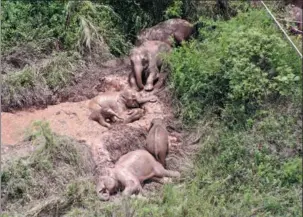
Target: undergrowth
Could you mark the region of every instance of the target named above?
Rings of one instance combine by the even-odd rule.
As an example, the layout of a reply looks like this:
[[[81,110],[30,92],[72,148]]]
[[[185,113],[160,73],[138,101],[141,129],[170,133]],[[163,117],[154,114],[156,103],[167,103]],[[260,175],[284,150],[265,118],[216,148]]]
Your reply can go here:
[[[94,164],[89,147],[66,137],[59,136],[51,132],[50,128],[47,122],[39,121],[35,121],[27,133],[27,139],[31,141],[34,147],[34,151],[30,155],[20,158],[13,158],[2,167],[1,176],[2,200],[2,211],[9,216],[30,216],[53,215],[54,213],[61,214],[68,207],[82,202],[80,196],[86,196],[88,191],[93,191],[93,185],[92,178],[94,171]],[[83,200],[90,200],[91,198],[83,198]]]
[[[297,130],[298,125],[295,123],[298,119],[285,114],[280,114],[277,110],[273,110],[261,120],[254,124],[250,130],[231,130],[218,123],[211,134],[201,142],[201,150],[194,162],[194,167],[187,175],[185,184],[181,186],[168,185],[165,189],[163,195],[147,202],[138,201],[132,206],[137,208],[137,216],[243,216],[301,216],[302,204],[301,188],[302,184],[302,162],[301,155],[295,150],[300,149],[301,132]]]
[[[200,11],[206,10],[203,5],[207,6],[208,13],[199,18],[205,25],[197,40],[193,40],[174,50],[168,60],[172,70],[170,81],[172,90],[179,103],[175,105],[176,112],[185,124],[208,130],[200,140],[200,152],[193,154],[193,166],[182,174],[184,182],[176,184],[165,184],[164,190],[142,200],[138,198],[116,200],[112,203],[105,203],[98,200],[94,190],[95,186],[91,178],[94,167],[87,147],[68,138],[59,136],[51,132],[48,125],[42,122],[35,123],[27,133],[27,137],[37,149],[27,157],[12,160],[2,168],[1,179],[5,216],[90,216],[122,217],[145,216],[161,217],[190,216],[301,216],[302,204],[302,153],[301,146],[302,138],[301,85],[300,60],[295,52],[282,37],[270,18],[262,9],[251,10],[244,4],[236,4],[237,16],[228,21],[224,21],[218,16],[213,3],[209,4],[202,2],[196,9]],[[65,5],[71,19],[68,32],[59,27],[59,35],[67,47],[78,42],[78,51],[89,52],[97,42],[117,54],[125,52],[128,46],[119,35],[112,39],[107,29],[114,29],[114,22],[120,22],[127,25],[111,31],[128,31],[130,35],[147,25],[165,18],[179,17],[191,7],[192,2],[175,0],[161,5],[161,10],[157,11],[154,7],[158,0],[152,3],[152,8],[148,11],[148,1],[108,1],[104,3],[111,5],[114,11],[101,5],[97,7],[88,2]],[[5,75],[3,100],[17,102],[16,107],[34,100],[42,101],[68,82],[73,63],[62,57],[60,61],[50,62],[40,68],[25,67],[21,73]],[[16,11],[20,10],[31,11],[21,3],[4,1],[8,8],[16,4]],[[5,37],[18,35],[21,42],[28,39],[10,29]],[[227,10],[223,18],[231,17],[233,10]],[[113,22],[106,22],[112,14],[118,19]],[[107,17],[102,24],[96,25],[102,17]],[[51,10],[58,10],[57,4],[64,4],[57,2]],[[41,7],[47,11],[46,6],[41,3]],[[38,94],[34,95],[29,94],[34,90]],[[210,122],[201,123],[203,118]],[[17,43],[13,41],[5,47]],[[16,25],[16,20],[9,25]]]
[[[297,96],[300,98],[299,86],[301,78],[299,57],[284,39],[264,10],[253,10],[249,12],[241,13],[236,17],[227,22],[220,21],[214,22],[209,20],[206,24],[206,28],[201,29],[200,41],[194,40],[173,51],[173,53],[168,58],[172,68],[171,83],[171,88],[180,102],[181,109],[179,115],[185,123],[192,123],[201,118],[206,110],[213,109],[215,113],[219,113],[226,122],[232,125],[239,124],[255,114],[256,110],[262,109],[262,102],[265,100],[276,99],[280,97],[290,97]],[[216,28],[208,28],[214,26]]]
[[[25,66],[22,70],[4,75],[2,75],[2,82],[1,102],[3,111],[7,111],[13,109],[18,109],[33,106],[39,106],[51,104],[56,101],[54,95],[57,91],[70,84],[74,75],[73,71],[76,67],[77,55],[66,53],[68,52],[63,52],[47,60],[40,65],[29,66]]]
[[[83,53],[85,50],[89,52],[92,46],[98,46],[98,48],[103,50],[110,49],[110,51],[118,55],[122,54],[127,51],[128,45],[119,27],[120,18],[109,5],[104,5],[98,2],[94,3],[90,1],[39,1],[34,3],[30,1],[8,1],[4,0],[2,3],[3,12],[2,21],[4,24],[2,27],[2,46],[4,53],[12,47],[29,42],[33,41],[43,47],[49,43],[54,50],[77,50]]]

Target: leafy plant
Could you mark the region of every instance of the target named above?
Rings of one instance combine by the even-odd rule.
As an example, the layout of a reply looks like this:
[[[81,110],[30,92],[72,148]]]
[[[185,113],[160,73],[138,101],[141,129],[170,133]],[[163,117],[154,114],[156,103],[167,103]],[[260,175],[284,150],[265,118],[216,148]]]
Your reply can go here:
[[[168,59],[172,66],[171,86],[176,95],[180,100],[182,107],[180,115],[187,123],[194,121],[202,117],[205,109],[213,108],[216,113],[220,113],[227,123],[232,125],[236,123],[245,123],[246,119],[253,115],[265,100],[295,95],[299,96],[298,91],[300,87],[299,82],[301,76],[300,71],[300,64],[298,56],[282,38],[264,12],[256,11],[241,14],[227,22],[208,22],[201,31],[203,43],[196,41],[185,43],[183,47],[176,49]],[[210,26],[216,26],[216,29],[209,29]]]

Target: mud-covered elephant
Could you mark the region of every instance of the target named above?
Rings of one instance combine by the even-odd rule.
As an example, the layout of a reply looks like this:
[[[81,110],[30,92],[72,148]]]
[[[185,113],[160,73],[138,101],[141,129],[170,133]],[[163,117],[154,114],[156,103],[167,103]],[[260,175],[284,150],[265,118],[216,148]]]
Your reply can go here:
[[[107,128],[111,126],[109,122],[115,122],[122,119],[123,114],[130,108],[139,108],[141,104],[148,102],[156,102],[157,98],[154,96],[143,97],[139,96],[136,92],[128,89],[118,92],[106,92],[99,95],[90,100],[88,104],[88,107],[91,112],[89,119],[97,122],[101,125]],[[131,121],[138,119],[137,115],[143,115],[143,111],[136,109],[136,111],[128,111],[129,118],[128,116],[126,120]]]
[[[148,40],[158,40],[167,43],[171,46],[175,43],[177,44],[175,45],[180,45],[182,41],[187,40],[193,35],[197,35],[198,34],[198,30],[201,24],[200,22],[194,25],[183,19],[176,18],[174,19],[169,19],[165,21],[161,22],[156,25],[149,28],[147,28],[141,31],[137,36],[135,43],[136,46],[140,46],[143,43]]]
[[[136,150],[128,153],[120,157],[112,170],[111,175],[107,176],[102,176],[98,177],[97,182],[96,190],[99,198],[104,201],[109,200],[110,196],[115,193],[124,188],[122,194],[127,196],[141,192],[142,188],[142,183],[146,180],[150,179],[158,182],[162,182],[161,178],[166,177],[180,177],[180,173],[176,171],[167,170],[158,162],[155,159],[148,151],[144,150]]]
[[[162,164],[165,169],[166,164],[165,160],[168,153],[168,148],[169,144],[168,139],[168,132],[166,128],[166,126],[163,119],[158,118],[154,118],[151,122],[151,123],[147,137],[147,141],[146,150],[150,152],[155,158],[158,161]]]
[[[143,89],[147,91],[152,91],[154,88],[154,84],[157,80],[155,86],[157,88],[161,87],[164,81],[166,76],[160,74],[160,69],[163,64],[163,54],[171,52],[171,47],[167,44],[163,42],[159,41],[146,41],[138,47],[133,48],[130,53],[130,58],[132,69],[131,73],[129,75],[129,82],[132,88],[141,90]]]

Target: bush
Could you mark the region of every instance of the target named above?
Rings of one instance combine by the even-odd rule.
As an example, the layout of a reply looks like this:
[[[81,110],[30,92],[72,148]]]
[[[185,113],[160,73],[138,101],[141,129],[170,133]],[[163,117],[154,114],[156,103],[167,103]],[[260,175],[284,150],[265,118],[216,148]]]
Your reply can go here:
[[[265,100],[272,99],[283,96],[291,96],[298,95],[299,83],[301,76],[299,58],[285,40],[282,40],[281,36],[267,16],[264,11],[250,11],[252,12],[240,14],[228,22],[206,22],[206,26],[201,32],[203,43],[196,41],[185,43],[183,47],[176,49],[168,59],[172,68],[171,85],[177,97],[179,98],[182,105],[181,116],[187,123],[196,121],[203,116],[205,109],[213,108],[216,111],[226,110],[222,114],[230,124],[238,123],[242,123],[253,114],[262,104]],[[209,28],[209,26],[216,24],[215,30]]]
[[[121,19],[109,6],[98,3],[93,3],[89,1],[74,2],[72,1],[40,1],[33,3],[30,1],[15,2],[11,1],[2,1],[2,6],[4,13],[2,19],[3,24],[2,29],[2,40],[4,51],[8,50],[12,47],[24,43],[34,41],[42,46],[50,41],[62,49],[78,49],[82,51],[85,49],[91,50],[92,45],[100,45],[101,49],[107,49],[107,45],[111,52],[116,55],[120,55],[126,53],[129,46],[121,32]]]
[[[72,71],[74,68],[77,57],[75,54],[71,54],[67,52],[62,52],[47,61],[46,60],[42,66],[26,66],[21,70],[16,72],[3,75],[3,80],[1,96],[2,110],[7,111],[11,109],[16,109],[34,106],[44,106],[53,103],[55,99],[53,96],[56,92],[70,83],[74,75]]]

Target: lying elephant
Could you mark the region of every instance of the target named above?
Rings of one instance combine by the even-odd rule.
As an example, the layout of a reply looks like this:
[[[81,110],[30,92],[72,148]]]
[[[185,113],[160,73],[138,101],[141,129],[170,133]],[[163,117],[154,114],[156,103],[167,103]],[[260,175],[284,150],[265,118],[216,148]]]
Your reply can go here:
[[[111,126],[107,121],[115,122],[119,119],[122,120],[123,118],[121,117],[125,111],[129,108],[139,108],[141,104],[148,102],[156,102],[157,98],[154,96],[144,97],[140,97],[134,92],[130,90],[124,90],[119,92],[106,92],[93,98],[89,103],[88,106],[91,112],[89,119],[97,122],[101,125],[107,128]],[[143,113],[140,111],[134,113],[134,112],[129,111],[128,114],[137,116]],[[129,120],[137,119],[133,117],[128,117]]]
[[[167,44],[163,42],[159,41],[145,41],[141,46],[133,48],[130,53],[130,58],[132,67],[132,71],[129,75],[129,82],[132,87],[136,87],[140,90],[144,88],[146,91],[150,91],[154,89],[154,81],[159,80],[155,87],[159,88],[162,84],[166,76],[160,76],[159,72],[159,68],[161,68],[163,63],[161,55],[163,53],[167,53],[171,52],[171,47]],[[143,84],[143,80],[147,80],[145,86]]]
[[[168,153],[168,132],[164,123],[162,119],[158,118],[154,118],[151,123],[151,124],[147,138],[147,143],[146,150],[150,152],[153,156],[154,155],[156,160],[160,162],[163,166],[165,168],[166,166],[165,159]]]
[[[97,181],[97,186],[96,190],[98,195],[101,200],[105,201],[109,200],[111,194],[117,193],[116,192],[124,187],[123,194],[128,196],[132,194],[138,193],[142,191],[142,182],[149,179],[159,181],[164,177],[180,177],[180,172],[167,170],[158,162],[154,158],[150,153],[145,150],[136,150],[128,153],[120,157],[120,158],[116,163],[114,167],[110,176],[101,176]]]
[[[144,41],[151,40],[158,40],[166,43],[172,46],[174,42],[178,45],[180,45],[182,41],[187,40],[188,40],[190,36],[198,33],[198,28],[200,27],[200,23],[198,23],[194,25],[185,20],[177,18],[173,19],[169,19],[149,28],[147,28],[141,31],[137,36],[137,38],[135,44],[136,46],[140,46]]]

